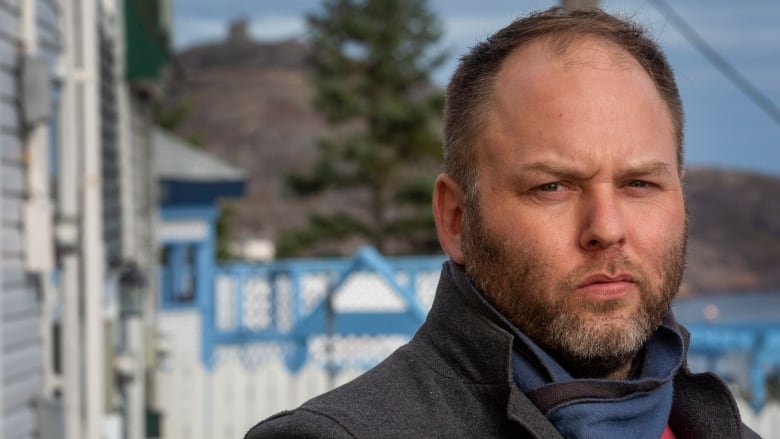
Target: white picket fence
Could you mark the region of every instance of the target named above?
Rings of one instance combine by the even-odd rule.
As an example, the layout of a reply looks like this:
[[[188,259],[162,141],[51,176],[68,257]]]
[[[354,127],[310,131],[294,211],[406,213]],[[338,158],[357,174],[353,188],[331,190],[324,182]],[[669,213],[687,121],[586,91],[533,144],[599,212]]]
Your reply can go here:
[[[296,407],[302,402],[327,390],[333,385],[340,385],[359,375],[362,371],[357,369],[340,371],[334,376],[329,376],[321,366],[312,361],[295,374],[291,374],[286,368],[279,352],[269,347],[257,347],[255,352],[226,348],[219,352],[220,357],[212,371],[207,371],[202,365],[198,350],[199,316],[194,310],[161,315],[161,331],[166,334],[171,345],[171,350],[164,366],[157,376],[158,396],[163,414],[162,437],[166,439],[188,439],[241,438],[250,427],[260,420],[280,411]],[[261,355],[267,357],[262,361],[242,361],[241,355]]]
[[[269,347],[257,347],[254,352],[246,352],[242,355],[261,355],[266,357],[264,361],[243,361],[237,350],[223,349],[214,369],[209,373],[202,366],[199,350],[200,318],[196,311],[173,312],[160,315],[161,330],[168,338],[171,348],[165,367],[158,374],[158,396],[163,414],[162,434],[164,439],[194,439],[239,438],[256,422],[280,411],[296,407],[304,401],[329,389],[330,384],[340,385],[361,374],[360,370],[341,371],[334,377],[329,377],[322,367],[312,361],[296,374],[291,374],[284,365],[280,353]],[[765,439],[780,439],[780,404],[771,401],[759,414],[755,414],[746,402],[740,400],[739,405],[744,421]],[[388,343],[385,350],[389,352],[403,341],[395,340]]]
[[[738,404],[744,422],[760,435],[763,439],[780,439],[780,404],[776,401],[772,401],[767,404],[760,413],[754,413],[748,403],[743,400],[738,400]]]

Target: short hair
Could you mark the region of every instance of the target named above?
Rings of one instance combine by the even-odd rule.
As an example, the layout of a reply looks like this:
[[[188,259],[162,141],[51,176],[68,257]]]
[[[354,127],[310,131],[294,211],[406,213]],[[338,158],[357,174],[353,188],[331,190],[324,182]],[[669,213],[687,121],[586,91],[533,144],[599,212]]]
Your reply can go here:
[[[444,172],[456,181],[465,192],[468,201],[475,194],[477,181],[476,155],[473,145],[484,126],[486,114],[491,101],[497,75],[507,57],[518,49],[541,39],[548,40],[556,51],[561,53],[573,45],[578,37],[589,36],[604,39],[615,43],[634,58],[654,82],[656,88],[669,109],[677,143],[677,162],[680,172],[683,167],[683,107],[673,72],[660,47],[648,37],[644,29],[629,19],[619,18],[597,9],[585,10],[569,10],[559,7],[553,8],[516,20],[475,46],[461,58],[447,88],[444,115]]]

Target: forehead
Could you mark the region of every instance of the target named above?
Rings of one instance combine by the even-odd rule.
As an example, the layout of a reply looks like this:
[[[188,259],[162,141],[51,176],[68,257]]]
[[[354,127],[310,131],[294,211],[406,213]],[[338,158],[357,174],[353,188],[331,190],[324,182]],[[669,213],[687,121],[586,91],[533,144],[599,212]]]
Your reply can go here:
[[[511,53],[499,68],[494,86],[494,100],[499,97],[508,84],[525,85],[538,88],[541,84],[551,82],[556,78],[550,75],[571,74],[590,69],[592,71],[604,71],[614,69],[630,72],[651,79],[634,57],[618,44],[602,37],[583,36],[578,39],[571,37],[542,37],[522,46]]]
[[[670,112],[651,78],[631,55],[617,44],[604,38],[586,38],[572,42],[563,49],[546,39],[535,41],[511,53],[497,73],[492,97],[485,114],[486,121],[482,135],[478,140],[477,160],[480,165],[485,154],[494,155],[495,160],[502,161],[510,154],[544,150],[567,154],[567,149],[595,151],[602,149],[626,152],[661,149],[676,153],[676,145]],[[676,158],[669,163],[676,164]]]

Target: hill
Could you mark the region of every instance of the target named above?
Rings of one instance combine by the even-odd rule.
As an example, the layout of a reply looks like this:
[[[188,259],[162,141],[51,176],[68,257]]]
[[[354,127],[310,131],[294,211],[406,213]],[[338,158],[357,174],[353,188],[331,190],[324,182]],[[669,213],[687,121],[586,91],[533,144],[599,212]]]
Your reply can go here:
[[[690,233],[688,265],[684,292],[771,291],[780,292],[780,177],[720,169],[693,168],[688,170],[685,179],[685,191],[690,217]]]
[[[282,177],[289,172],[304,169],[311,164],[316,153],[316,140],[328,133],[327,124],[310,105],[312,93],[306,62],[306,45],[299,41],[264,43],[253,42],[245,37],[235,35],[226,41],[191,48],[179,54],[178,59],[183,75],[177,91],[166,105],[172,108],[184,105],[190,111],[176,130],[186,138],[194,139],[210,152],[246,170],[249,177],[247,197],[236,204],[234,239],[265,238],[274,240],[282,229],[304,225],[311,210],[335,210],[344,205],[344,200],[335,195],[307,200],[292,199],[284,190]],[[693,168],[686,173],[685,188],[690,216],[690,233],[688,269],[682,290],[683,295],[745,291],[780,291],[780,177],[719,169]],[[344,251],[348,253],[360,243],[346,243]]]
[[[329,209],[329,200],[293,200],[285,193],[283,179],[288,172],[306,169],[313,159],[316,149],[316,140],[327,132],[326,123],[310,105],[312,93],[306,68],[306,46],[300,42],[256,43],[247,40],[236,39],[190,48],[177,55],[181,78],[165,105],[169,110],[184,109],[186,115],[176,129],[179,134],[221,158],[245,170],[249,178],[246,196],[242,201],[229,203],[236,208],[233,226],[233,239],[260,238],[275,239],[283,227],[303,226],[306,222],[306,213],[315,208]]]

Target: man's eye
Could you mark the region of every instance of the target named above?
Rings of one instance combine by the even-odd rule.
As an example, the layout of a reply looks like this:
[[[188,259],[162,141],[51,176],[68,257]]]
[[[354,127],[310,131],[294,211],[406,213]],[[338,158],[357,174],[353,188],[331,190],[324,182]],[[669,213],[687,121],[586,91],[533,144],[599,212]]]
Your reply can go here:
[[[628,183],[628,186],[634,188],[645,188],[647,187],[651,184],[645,181],[635,180]]]
[[[545,184],[541,185],[537,188],[541,191],[546,192],[555,192],[560,190],[564,188],[563,187],[560,183],[547,183]]]

